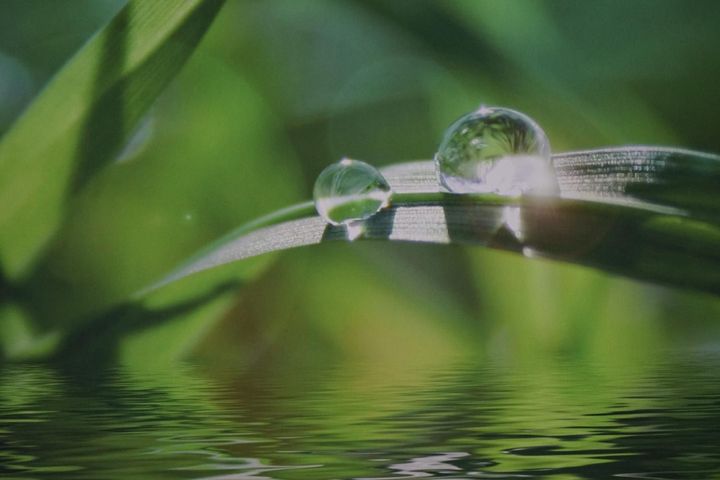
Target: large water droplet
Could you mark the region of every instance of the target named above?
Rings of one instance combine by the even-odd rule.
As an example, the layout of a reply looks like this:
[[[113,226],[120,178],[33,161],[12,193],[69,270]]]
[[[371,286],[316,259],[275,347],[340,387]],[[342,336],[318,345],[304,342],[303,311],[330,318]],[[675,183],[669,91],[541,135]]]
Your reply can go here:
[[[558,187],[551,159],[549,141],[540,126],[526,115],[510,109],[495,107],[483,107],[456,120],[446,132],[435,157],[436,166],[440,182],[451,193],[492,193],[515,196],[524,194],[549,195],[557,193]]]
[[[391,189],[388,183],[381,173],[374,167],[362,161],[345,158],[340,161],[329,166],[322,171],[315,182],[314,191],[314,200],[317,211],[326,221],[334,225],[347,225],[351,227],[353,223],[371,217],[381,209],[388,206],[391,198]]]

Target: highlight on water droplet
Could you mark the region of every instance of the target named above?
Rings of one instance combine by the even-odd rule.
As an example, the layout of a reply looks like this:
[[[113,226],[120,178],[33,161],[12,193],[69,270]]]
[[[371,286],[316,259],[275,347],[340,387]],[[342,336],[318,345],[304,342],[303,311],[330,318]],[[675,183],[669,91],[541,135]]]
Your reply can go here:
[[[483,106],[459,119],[448,128],[435,156],[436,169],[440,183],[451,193],[493,193],[501,195],[516,196],[525,194],[536,195],[555,195],[559,190],[551,158],[549,141],[541,127],[525,114],[507,108]]]
[[[317,212],[329,223],[336,225],[346,225],[348,229],[348,234],[351,239],[360,235],[362,231],[358,222],[369,218],[389,205],[392,193],[390,186],[381,173],[374,167],[362,161],[346,158],[327,167],[319,175],[314,186],[314,199]]]

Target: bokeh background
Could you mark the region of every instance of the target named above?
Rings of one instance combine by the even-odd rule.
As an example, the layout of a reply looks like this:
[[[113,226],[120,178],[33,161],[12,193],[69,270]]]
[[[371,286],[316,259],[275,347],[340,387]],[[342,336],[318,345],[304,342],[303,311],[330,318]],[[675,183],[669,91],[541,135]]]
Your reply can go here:
[[[600,360],[640,368],[662,358],[667,348],[716,348],[720,339],[720,302],[711,296],[638,283],[585,269],[475,248],[370,242],[318,246],[266,257],[241,265],[243,285],[207,295],[176,312],[116,311],[112,309],[208,242],[251,219],[310,197],[314,178],[324,166],[346,155],[379,165],[431,157],[444,129],[456,118],[481,103],[511,107],[529,114],[545,128],[555,152],[627,144],[673,145],[719,153],[720,3],[713,1],[517,1],[228,1],[193,57],[154,106],[123,153],[73,197],[71,213],[37,269],[14,301],[3,306],[2,349],[7,359],[42,358],[60,349],[68,335],[83,332],[69,350],[78,361],[132,364],[144,368],[189,358],[206,364],[307,371],[315,365],[359,360],[402,369],[408,365],[441,364],[458,355],[488,357],[523,366],[557,355]],[[0,133],[5,130],[69,57],[124,4],[118,0],[77,0],[72,4],[39,0],[1,0],[0,5]]]

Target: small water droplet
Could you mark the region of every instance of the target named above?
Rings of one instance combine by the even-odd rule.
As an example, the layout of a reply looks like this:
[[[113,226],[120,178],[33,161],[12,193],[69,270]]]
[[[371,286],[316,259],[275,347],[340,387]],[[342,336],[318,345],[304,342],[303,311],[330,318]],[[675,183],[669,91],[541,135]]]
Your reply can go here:
[[[322,171],[315,182],[314,191],[314,199],[317,212],[328,222],[334,225],[347,225],[350,238],[359,236],[362,231],[357,223],[372,216],[382,209],[388,206],[392,194],[390,186],[381,173],[374,167],[364,162],[347,158],[329,166]]]
[[[515,196],[524,194],[551,195],[559,191],[551,159],[549,142],[544,132],[537,123],[522,113],[506,108],[483,106],[457,120],[446,132],[436,155],[435,160],[439,181],[451,193],[492,193]]]

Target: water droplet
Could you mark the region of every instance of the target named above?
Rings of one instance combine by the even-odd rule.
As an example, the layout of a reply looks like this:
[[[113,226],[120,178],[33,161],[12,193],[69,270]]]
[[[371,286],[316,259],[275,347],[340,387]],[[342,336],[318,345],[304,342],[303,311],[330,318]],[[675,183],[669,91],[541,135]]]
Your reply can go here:
[[[524,194],[551,195],[559,191],[551,159],[549,141],[540,126],[526,115],[510,109],[495,107],[482,107],[457,120],[446,132],[435,157],[436,167],[440,183],[451,193],[492,193],[515,196]]]
[[[326,221],[334,225],[347,225],[350,237],[357,236],[362,232],[358,230],[357,222],[371,217],[381,209],[388,206],[392,195],[390,186],[381,173],[374,167],[362,161],[345,158],[340,161],[329,166],[322,171],[315,182],[314,191],[314,198],[317,211]]]

